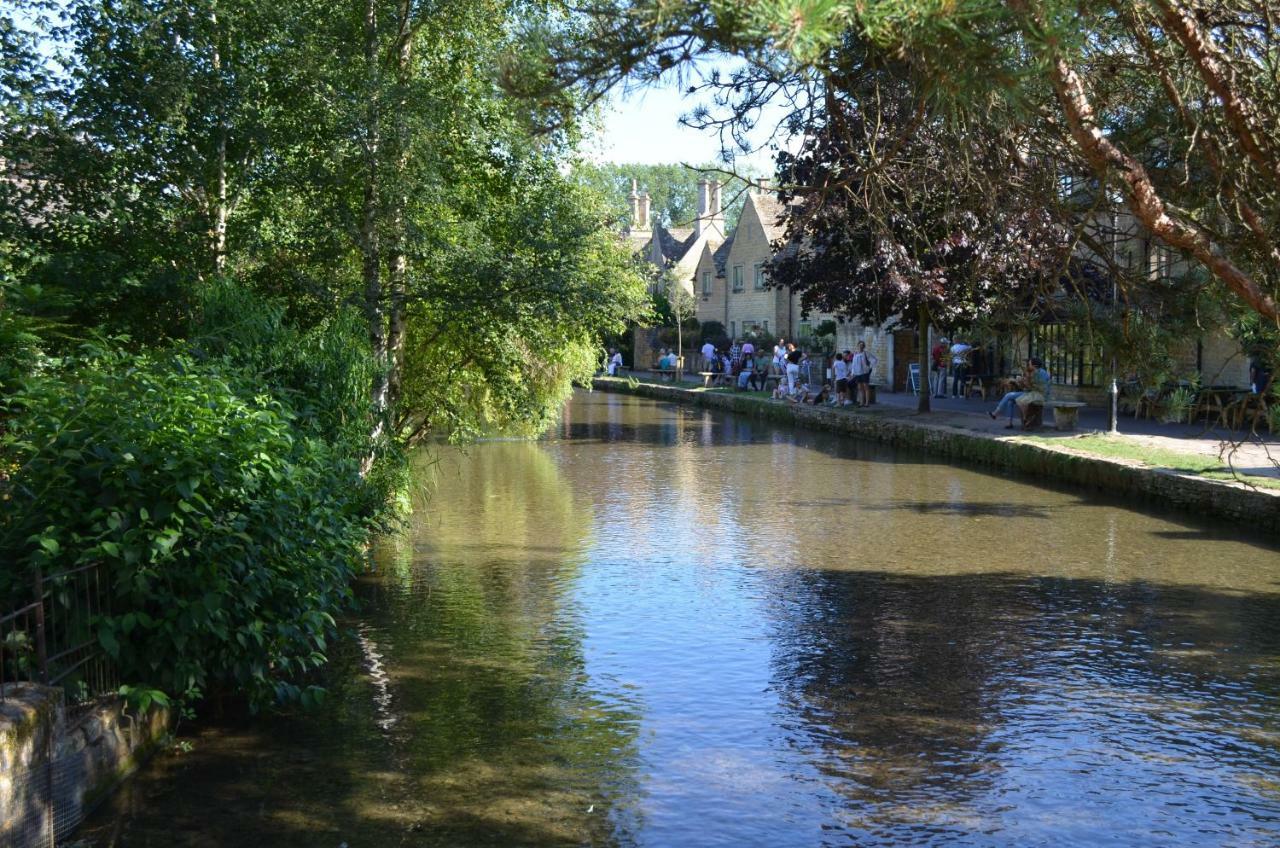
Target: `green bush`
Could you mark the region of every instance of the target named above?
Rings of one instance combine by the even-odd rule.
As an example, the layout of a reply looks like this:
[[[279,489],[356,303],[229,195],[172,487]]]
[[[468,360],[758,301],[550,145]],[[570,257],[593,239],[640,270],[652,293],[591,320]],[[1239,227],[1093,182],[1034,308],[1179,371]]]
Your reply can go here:
[[[5,453],[16,469],[8,483],[0,527],[0,554],[16,566],[10,578],[24,579],[36,565],[52,571],[100,561],[110,588],[112,614],[94,622],[100,645],[115,659],[126,684],[179,696],[229,689],[245,692],[256,705],[313,696],[299,681],[323,661],[336,613],[350,600],[349,583],[373,528],[370,495],[355,458],[296,427],[292,412],[236,372],[180,356],[151,357],[100,352],[61,372],[34,378],[9,401]]]

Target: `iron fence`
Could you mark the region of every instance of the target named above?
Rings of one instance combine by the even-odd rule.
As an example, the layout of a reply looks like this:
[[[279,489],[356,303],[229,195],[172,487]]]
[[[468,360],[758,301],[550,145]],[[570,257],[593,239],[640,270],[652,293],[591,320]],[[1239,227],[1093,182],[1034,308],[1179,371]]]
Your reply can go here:
[[[0,704],[5,700],[5,683],[28,682],[63,687],[68,710],[73,713],[91,703],[100,696],[117,691],[119,683],[114,664],[101,648],[96,630],[102,619],[110,614],[109,596],[99,564],[95,563],[47,575],[36,570],[31,587],[30,602],[0,617]]]

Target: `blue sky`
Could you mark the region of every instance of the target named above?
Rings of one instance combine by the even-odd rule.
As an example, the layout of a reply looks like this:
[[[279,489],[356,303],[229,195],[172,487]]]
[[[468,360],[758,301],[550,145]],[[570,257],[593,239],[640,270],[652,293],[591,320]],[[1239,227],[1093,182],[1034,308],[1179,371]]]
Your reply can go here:
[[[615,93],[603,111],[600,136],[586,148],[590,158],[611,162],[636,162],[649,164],[678,163],[700,164],[720,161],[720,142],[716,132],[696,130],[679,124],[680,117],[692,112],[706,97],[686,96],[674,82],[640,89],[627,94]],[[767,149],[739,159],[737,165],[762,173],[772,172],[773,152]],[[729,61],[723,61],[712,66],[726,71]],[[758,132],[752,139],[757,143],[765,138],[765,132]],[[762,125],[770,126],[770,121],[761,121]]]

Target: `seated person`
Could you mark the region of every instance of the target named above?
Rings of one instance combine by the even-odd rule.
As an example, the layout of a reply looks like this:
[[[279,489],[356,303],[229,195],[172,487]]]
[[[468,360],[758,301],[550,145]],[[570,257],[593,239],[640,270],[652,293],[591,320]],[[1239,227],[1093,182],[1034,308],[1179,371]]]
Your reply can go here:
[[[1025,411],[1027,406],[1034,403],[1044,403],[1049,393],[1050,375],[1038,357],[1031,357],[1026,363],[1021,381],[1026,388],[1026,391],[1011,391],[1005,394],[994,411],[988,412],[993,421],[1008,411],[1010,419],[1005,428],[1010,430],[1013,426],[1012,419],[1013,409],[1016,405],[1020,413],[1025,419]]]
[[[762,350],[757,352],[754,360],[751,381],[752,389],[763,391],[766,387],[766,381],[769,374],[770,360],[769,354]]]
[[[752,359],[748,357],[743,359],[741,368],[737,378],[737,388],[740,390],[747,390],[749,386],[754,380],[754,363]]]

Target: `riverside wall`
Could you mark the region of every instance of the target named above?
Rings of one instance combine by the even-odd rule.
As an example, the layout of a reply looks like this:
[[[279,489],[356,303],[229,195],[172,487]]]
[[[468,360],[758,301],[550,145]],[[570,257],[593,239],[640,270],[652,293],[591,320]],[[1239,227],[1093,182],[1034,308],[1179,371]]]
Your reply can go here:
[[[592,382],[596,390],[623,393],[720,410],[777,422],[797,424],[929,453],[952,461],[1013,470],[1049,480],[1067,482],[1156,505],[1165,506],[1240,523],[1271,534],[1280,534],[1280,491],[1257,488],[1230,481],[1220,481],[1109,458],[1084,455],[1064,447],[966,429],[948,423],[921,420],[913,413],[900,408],[859,411],[777,403],[753,396],[600,377]]]
[[[61,688],[22,683],[4,684],[4,700],[0,704],[0,846],[45,846],[63,842],[95,805],[106,797],[146,757],[169,731],[169,712],[157,706],[140,715],[129,713],[118,698],[108,699],[68,720]]]

